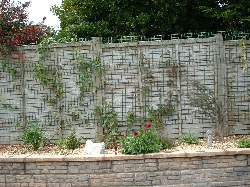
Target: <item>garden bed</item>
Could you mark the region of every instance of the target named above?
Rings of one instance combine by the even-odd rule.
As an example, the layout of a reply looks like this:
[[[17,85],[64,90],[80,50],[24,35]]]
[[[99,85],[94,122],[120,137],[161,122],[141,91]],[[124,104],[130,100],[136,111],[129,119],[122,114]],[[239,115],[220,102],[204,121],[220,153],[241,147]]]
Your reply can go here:
[[[83,155],[84,145],[81,145],[78,149],[72,150],[60,149],[54,144],[47,144],[40,147],[38,151],[34,151],[31,146],[21,145],[0,145],[0,155],[31,155],[33,154],[38,155],[36,154],[43,155]],[[213,140],[212,147],[207,148],[207,141],[205,138],[199,140],[198,144],[193,144],[189,145],[185,143],[180,145],[176,139],[175,143],[175,145],[172,149],[162,150],[160,151],[163,152],[173,152],[178,151],[189,150],[204,151],[208,149],[222,149],[224,150],[230,148],[237,148],[237,143],[238,143],[240,139],[245,138],[250,139],[250,135],[236,135],[232,136],[224,137],[224,141],[222,142],[217,140]],[[115,154],[115,151],[111,149],[106,149],[106,154]],[[121,154],[118,149],[117,154]]]

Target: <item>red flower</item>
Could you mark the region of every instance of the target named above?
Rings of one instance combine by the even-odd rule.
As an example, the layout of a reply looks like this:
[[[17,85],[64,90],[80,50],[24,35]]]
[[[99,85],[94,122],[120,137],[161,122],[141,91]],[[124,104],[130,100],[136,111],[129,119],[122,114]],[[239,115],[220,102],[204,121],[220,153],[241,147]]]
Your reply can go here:
[[[146,126],[147,128],[151,128],[152,126],[152,124],[150,122],[146,122]]]
[[[117,146],[114,146],[115,155],[117,155]]]
[[[138,136],[138,132],[135,131],[134,133],[134,137]]]

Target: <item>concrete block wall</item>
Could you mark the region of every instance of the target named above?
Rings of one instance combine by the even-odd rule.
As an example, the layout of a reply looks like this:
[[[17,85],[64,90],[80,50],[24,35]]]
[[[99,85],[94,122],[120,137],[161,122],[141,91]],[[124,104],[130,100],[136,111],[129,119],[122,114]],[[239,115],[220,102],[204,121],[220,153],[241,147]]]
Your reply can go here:
[[[103,156],[65,155],[20,155],[22,156],[4,155],[0,156],[0,187],[78,187],[89,187],[112,186],[127,187],[131,186],[178,187],[210,187],[215,186],[232,187],[237,186],[242,187],[246,187],[250,186],[250,149],[235,149],[217,150],[209,149],[203,152],[193,151],[185,151],[139,155],[115,155],[107,154]]]
[[[250,71],[250,65],[243,72],[242,65],[242,51],[240,47],[241,41],[223,41],[222,36],[218,34],[214,37],[155,41],[148,41],[101,44],[97,37],[90,41],[62,44],[54,44],[48,49],[46,59],[40,62],[41,55],[37,52],[37,46],[28,46],[20,47],[24,62],[20,62],[20,56],[14,56],[10,59],[0,59],[0,67],[8,64],[10,68],[0,68],[0,143],[7,144],[20,143],[17,138],[21,132],[20,127],[24,127],[26,122],[41,124],[49,135],[50,140],[55,141],[62,135],[67,136],[74,127],[78,137],[82,136],[87,139],[96,140],[98,135],[102,133],[102,129],[97,126],[97,121],[93,114],[93,108],[108,102],[118,114],[118,119],[124,135],[127,127],[126,117],[129,112],[133,112],[138,118],[146,116],[149,108],[157,109],[159,105],[165,104],[170,100],[176,109],[172,115],[164,117],[165,127],[164,132],[168,134],[170,138],[175,138],[190,131],[197,133],[199,137],[204,137],[207,130],[213,129],[214,123],[206,116],[198,112],[197,108],[190,106],[187,96],[191,89],[191,80],[198,80],[216,93],[227,109],[227,117],[230,134],[250,134],[250,109],[249,94],[250,81],[249,77]],[[78,81],[81,74],[79,67],[79,56],[88,62],[99,58],[103,70],[101,76],[97,78],[93,72],[93,86],[81,97],[82,92]],[[37,72],[33,69],[38,66],[39,62],[43,64],[50,76],[56,71],[64,92],[61,101],[49,85],[43,85],[39,79],[35,78]],[[250,63],[250,40],[246,42],[246,64]],[[16,78],[12,77],[16,69]],[[134,128],[140,128],[138,122]],[[58,102],[50,103],[53,99]]]

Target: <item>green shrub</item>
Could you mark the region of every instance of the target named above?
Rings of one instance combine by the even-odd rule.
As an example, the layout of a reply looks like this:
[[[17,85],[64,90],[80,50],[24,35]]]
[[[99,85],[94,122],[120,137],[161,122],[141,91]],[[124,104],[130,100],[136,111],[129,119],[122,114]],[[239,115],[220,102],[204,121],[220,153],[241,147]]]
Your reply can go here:
[[[102,141],[105,142],[106,147],[109,148],[113,147],[117,142],[118,141],[121,134],[121,132],[119,128],[120,126],[118,118],[118,114],[111,105],[112,104],[107,103],[101,106],[95,106],[93,113],[96,118],[97,120],[98,118],[98,125],[99,125],[103,128],[103,132],[102,137],[103,135]]]
[[[179,144],[181,144],[186,143],[190,145],[192,144],[196,144],[200,141],[199,140],[198,136],[193,133],[192,133],[189,131],[190,132],[186,135],[184,135],[180,136],[178,140]]]
[[[120,145],[120,149],[123,154],[129,154],[133,155],[150,153],[157,152],[159,152],[162,147],[160,138],[157,133],[155,129],[152,127],[151,123],[147,122],[145,127],[142,129],[133,133],[133,135],[128,136],[121,139]]]
[[[238,148],[250,148],[250,140],[246,138],[241,138],[243,139],[240,139],[237,145]]]
[[[74,130],[72,130],[72,133],[66,138],[62,137],[57,140],[56,145],[57,145],[59,149],[69,149],[73,150],[79,148],[81,144],[82,137],[78,138],[76,136],[76,131]]]
[[[66,147],[67,142],[67,138],[61,137],[56,141],[57,148],[58,147],[60,149],[67,149],[67,145]]]
[[[46,136],[44,132],[42,132],[42,127],[40,125],[36,124],[37,125],[33,124],[26,127],[26,128],[21,136],[22,142],[25,145],[32,145],[34,150],[37,151],[40,146],[43,142],[45,140]]]

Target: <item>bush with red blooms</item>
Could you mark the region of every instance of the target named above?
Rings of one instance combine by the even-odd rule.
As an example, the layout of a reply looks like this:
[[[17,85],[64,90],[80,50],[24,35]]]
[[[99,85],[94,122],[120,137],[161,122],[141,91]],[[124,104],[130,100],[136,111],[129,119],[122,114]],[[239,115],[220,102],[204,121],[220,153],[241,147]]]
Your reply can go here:
[[[50,30],[45,24],[44,26],[44,21],[46,17],[43,18],[43,21],[38,24],[34,25],[28,21],[28,13],[26,10],[30,5],[30,1],[23,4],[21,2],[15,3],[8,0],[2,0],[0,3],[0,51],[2,55],[12,54],[11,53],[16,50],[18,45],[25,45],[35,43],[39,43],[44,37],[48,36]]]
[[[140,154],[152,153],[159,152],[162,147],[162,144],[161,139],[154,128],[153,128],[151,123],[149,122],[147,122],[145,126],[141,130],[137,131],[135,131],[132,135],[124,137],[121,139],[120,146],[119,148],[123,155],[124,154],[129,154],[133,155]]]

